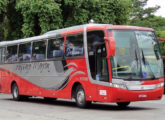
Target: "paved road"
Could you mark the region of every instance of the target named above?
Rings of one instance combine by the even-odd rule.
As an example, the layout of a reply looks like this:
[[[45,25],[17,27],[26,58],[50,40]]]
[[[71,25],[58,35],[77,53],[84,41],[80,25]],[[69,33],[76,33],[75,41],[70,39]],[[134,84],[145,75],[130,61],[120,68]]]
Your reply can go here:
[[[13,101],[11,95],[0,94],[0,120],[165,120],[165,95],[162,100],[158,101],[138,102],[132,103],[129,108],[125,109],[120,109],[115,105],[117,104],[101,104],[97,103],[93,104],[90,108],[86,109],[81,109],[76,107],[75,103],[73,101],[69,101],[59,100],[51,102],[47,102],[40,98],[34,98],[27,101],[23,101],[19,102]]]

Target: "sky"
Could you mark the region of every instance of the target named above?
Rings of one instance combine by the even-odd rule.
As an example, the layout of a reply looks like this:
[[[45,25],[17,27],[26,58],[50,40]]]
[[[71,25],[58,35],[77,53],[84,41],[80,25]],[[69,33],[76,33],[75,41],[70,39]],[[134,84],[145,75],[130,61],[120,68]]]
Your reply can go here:
[[[153,7],[157,5],[161,6],[160,7],[160,8],[155,14],[156,16],[160,16],[165,17],[165,0],[148,0],[147,5],[147,7]]]

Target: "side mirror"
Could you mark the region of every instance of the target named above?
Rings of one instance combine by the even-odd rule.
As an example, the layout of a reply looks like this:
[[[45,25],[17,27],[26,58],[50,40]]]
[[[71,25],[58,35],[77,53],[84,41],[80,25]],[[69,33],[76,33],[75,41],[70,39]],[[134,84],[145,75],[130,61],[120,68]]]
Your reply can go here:
[[[115,39],[111,37],[112,38],[106,37],[104,37],[105,42],[106,40],[107,51],[107,55],[108,57],[113,56],[115,56],[116,49],[114,48],[116,48]]]
[[[158,41],[162,41],[165,42],[165,39],[161,38],[158,38]]]

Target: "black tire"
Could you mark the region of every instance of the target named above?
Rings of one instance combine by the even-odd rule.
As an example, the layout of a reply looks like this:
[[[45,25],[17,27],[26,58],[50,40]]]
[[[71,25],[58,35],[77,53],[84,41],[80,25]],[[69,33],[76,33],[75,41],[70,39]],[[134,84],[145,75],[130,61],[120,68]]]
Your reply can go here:
[[[16,83],[15,82],[12,86],[12,90],[11,90],[13,98],[13,100],[17,101],[21,100],[21,96],[19,94],[19,89]]]
[[[117,104],[120,108],[124,108],[129,107],[127,106],[131,103],[129,102],[118,102]]]
[[[89,106],[90,103],[91,105],[91,102],[90,101],[86,101],[85,94],[83,87],[80,85],[79,85],[76,90],[75,97],[76,102],[77,106],[81,108],[85,108]]]

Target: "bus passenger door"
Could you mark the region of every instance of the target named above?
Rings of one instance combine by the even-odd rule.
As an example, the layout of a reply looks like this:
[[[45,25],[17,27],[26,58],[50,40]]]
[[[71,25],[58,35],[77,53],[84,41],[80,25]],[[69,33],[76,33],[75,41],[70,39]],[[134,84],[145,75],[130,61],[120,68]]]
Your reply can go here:
[[[106,48],[104,38],[104,32],[100,30],[101,31],[96,31],[88,32],[87,36],[88,42],[88,57],[90,70],[91,76],[93,80],[97,87],[96,88],[97,100],[100,101],[107,101],[109,92],[109,87],[106,87],[109,83],[108,62],[107,61],[106,55],[107,56],[106,52]]]

